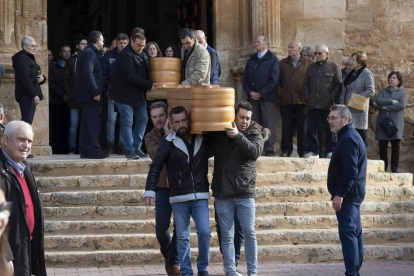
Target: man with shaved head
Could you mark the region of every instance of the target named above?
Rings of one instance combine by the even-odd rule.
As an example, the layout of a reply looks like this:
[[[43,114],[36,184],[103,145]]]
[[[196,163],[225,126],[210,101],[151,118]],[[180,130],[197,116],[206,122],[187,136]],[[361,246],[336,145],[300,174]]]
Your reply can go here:
[[[266,128],[270,129],[271,132],[270,137],[265,143],[264,148],[267,156],[274,156],[274,147],[276,140],[276,110],[275,106],[276,98],[276,87],[279,81],[279,62],[276,56],[268,50],[269,40],[266,36],[261,35],[256,38],[255,43],[257,53],[253,54],[247,61],[243,77],[243,88],[247,95],[250,103],[253,107],[253,111],[252,120]]]
[[[277,88],[277,92],[280,97],[280,112],[282,120],[282,133],[281,148],[282,152],[281,157],[289,157],[293,150],[293,131],[294,117],[296,121],[297,131],[297,150],[300,157],[303,157],[307,150],[306,130],[307,128],[307,114],[306,103],[304,99],[302,87],[303,82],[306,72],[307,67],[314,62],[313,60],[301,54],[302,48],[302,44],[298,41],[294,40],[289,43],[288,48],[289,56],[280,61],[280,71],[279,82]]]
[[[220,66],[218,56],[216,51],[211,47],[207,44],[207,38],[202,30],[198,30],[194,32],[195,36],[199,43],[200,44],[206,48],[210,55],[211,61],[211,69],[210,80],[210,84],[218,84],[218,80],[220,73]]]

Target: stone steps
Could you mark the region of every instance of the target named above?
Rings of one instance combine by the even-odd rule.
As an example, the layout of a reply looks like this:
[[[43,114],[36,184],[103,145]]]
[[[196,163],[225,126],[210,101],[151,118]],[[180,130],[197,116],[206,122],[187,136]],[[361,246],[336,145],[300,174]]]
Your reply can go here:
[[[109,158],[101,160],[85,160],[78,157],[73,157],[57,156],[55,160],[47,159],[41,160],[37,158],[29,161],[30,166],[32,171],[35,176],[66,176],[99,175],[142,174],[147,174],[152,161],[148,158],[142,158],[138,160],[128,160],[123,157],[112,156]],[[277,157],[260,157],[257,161],[257,173],[264,173],[287,172],[327,172],[330,159],[283,158]],[[377,160],[368,160],[367,167],[367,173],[376,173],[380,170],[384,170],[384,162]],[[214,158],[209,159],[209,168],[212,174]]]
[[[46,251],[47,266],[96,266],[150,264],[158,264],[163,263],[163,259],[158,249],[147,249],[143,250],[101,250],[79,251]],[[341,246],[336,244],[322,245],[288,245],[266,246],[258,246],[258,259],[262,262],[313,262],[340,261],[343,259]],[[398,243],[391,245],[368,245],[364,246],[364,260],[411,260],[414,253],[414,243]],[[221,254],[217,248],[210,248],[210,263],[222,263]],[[192,262],[196,261],[198,250],[192,247],[191,252]],[[245,261],[245,255],[243,250],[242,255],[242,261]]]
[[[100,234],[134,234],[138,233],[145,234],[154,234],[155,224],[154,218],[145,220],[138,219],[122,220],[74,220],[70,221],[60,220],[45,220],[45,233],[48,235],[72,235],[76,232],[76,235]],[[256,231],[267,230],[306,229],[337,229],[337,221],[335,215],[327,215],[323,216],[278,216],[256,217]],[[414,228],[414,214],[390,214],[388,215],[361,215],[361,222],[364,229],[375,228]],[[210,218],[210,225],[212,233],[216,231],[215,226],[216,223],[214,218]],[[191,231],[195,233],[194,223],[191,219]],[[170,229],[173,230],[173,225],[171,222]]]
[[[76,176],[52,177],[37,177],[37,184],[41,192],[49,192],[79,190],[85,191],[88,190],[103,189],[107,190],[114,189],[145,189],[146,180],[147,174],[123,174],[119,175]],[[278,172],[274,173],[257,173],[257,187],[270,186],[317,186],[326,185],[327,179],[327,172]],[[367,178],[367,186],[395,187],[412,186],[413,178],[412,174],[406,173],[397,174],[389,173],[368,173]],[[210,184],[213,176],[209,174],[209,178]]]
[[[97,206],[121,205],[134,206],[144,206],[145,204],[143,197],[145,190],[132,190],[101,190],[79,191],[66,191],[41,193],[42,203],[44,207],[53,206],[71,206],[76,205]],[[330,195],[326,186],[317,187],[295,186],[273,186],[269,187],[257,187],[255,199],[256,203],[279,202],[304,202],[325,201],[330,199]],[[390,201],[413,200],[414,196],[414,186],[404,187],[392,187],[368,186],[366,189],[366,195],[365,199],[371,201]],[[210,198],[210,204],[213,204],[214,199]]]
[[[80,220],[78,219],[88,220],[92,219],[99,220],[103,218],[119,220],[120,219],[154,219],[155,215],[155,210],[153,206],[78,206],[74,207],[60,206],[58,207],[43,207],[45,220]],[[320,202],[276,203],[256,203],[256,217],[271,216],[300,216],[335,215],[331,202],[327,201]],[[379,215],[413,213],[414,211],[414,201],[399,201],[377,202],[364,201],[361,207],[361,214]],[[214,217],[214,209],[212,205],[209,206],[210,217]]]

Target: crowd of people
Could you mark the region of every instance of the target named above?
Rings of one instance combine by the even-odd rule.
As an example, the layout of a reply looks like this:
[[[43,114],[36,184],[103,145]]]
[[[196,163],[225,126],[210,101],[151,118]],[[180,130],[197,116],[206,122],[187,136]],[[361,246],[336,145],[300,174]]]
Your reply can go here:
[[[131,159],[149,156],[142,150],[143,140],[152,163],[149,170],[144,196],[147,206],[155,203],[156,233],[165,262],[166,273],[170,275],[192,275],[190,243],[190,216],[194,220],[198,238],[198,276],[208,276],[210,241],[208,159],[214,155],[214,172],[211,187],[215,200],[214,205],[217,232],[226,275],[241,276],[237,268],[241,247],[244,239],[248,276],[257,276],[257,243],[255,229],[256,160],[263,154],[273,157],[276,140],[276,101],[280,100],[282,124],[281,157],[289,157],[293,151],[293,129],[297,127],[297,150],[300,157],[319,158],[320,127],[324,128],[326,155],[330,160],[327,183],[336,215],[347,275],[357,275],[362,264],[363,248],[360,206],[365,196],[367,154],[366,150],[367,138],[369,99],[375,94],[373,74],[367,69],[367,55],[361,51],[353,53],[342,72],[338,65],[328,59],[329,51],[325,44],[316,45],[314,53],[310,46],[303,47],[299,41],[291,41],[288,46],[289,56],[280,61],[268,48],[268,38],[262,34],[255,39],[256,52],[247,61],[243,78],[243,88],[249,100],[236,103],[234,123],[224,131],[192,135],[189,112],[182,106],[173,107],[168,114],[168,106],[163,101],[146,101],[146,94],[157,90],[157,84],[148,79],[148,59],[161,56],[182,58],[182,85],[217,84],[220,74],[220,65],[216,51],[208,45],[204,32],[185,28],[180,31],[181,52],[172,44],[165,45],[162,52],[156,42],[146,42],[144,29],[135,28],[129,36],[123,33],[117,35],[112,48],[103,55],[104,39],[101,32],[94,31],[76,41],[76,54],[71,56],[71,49],[67,44],[61,47],[58,60],[49,66],[51,144],[55,153],[66,150],[72,153],[79,151],[81,158],[101,159],[116,151]],[[22,50],[12,57],[16,76],[16,100],[20,106],[22,121],[11,121],[5,127],[0,154],[1,175],[0,180],[0,268],[6,274],[46,276],[43,240],[44,230],[40,196],[32,173],[25,159],[29,156],[33,139],[32,123],[36,107],[43,98],[41,86],[46,80],[34,58],[37,46],[33,37],[25,36],[22,40]],[[388,76],[388,87],[381,90],[371,106],[379,109],[376,137],[380,142],[380,154],[386,166],[388,141],[392,144],[391,171],[398,172],[399,142],[402,138],[404,111],[407,101],[401,74],[394,70]],[[172,212],[174,216],[173,238],[169,231]],[[10,232],[7,239],[4,230],[8,222]],[[101,151],[105,143],[107,151]],[[51,51],[48,59],[53,60]],[[148,127],[148,117],[152,126]]]

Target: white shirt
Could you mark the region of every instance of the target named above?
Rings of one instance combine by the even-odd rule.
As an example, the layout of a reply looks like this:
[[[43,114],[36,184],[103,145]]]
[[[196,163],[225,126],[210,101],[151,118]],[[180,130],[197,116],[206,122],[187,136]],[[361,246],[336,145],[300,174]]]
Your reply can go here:
[[[263,57],[268,51],[268,49],[265,50],[261,52],[258,52],[257,54],[259,59]]]

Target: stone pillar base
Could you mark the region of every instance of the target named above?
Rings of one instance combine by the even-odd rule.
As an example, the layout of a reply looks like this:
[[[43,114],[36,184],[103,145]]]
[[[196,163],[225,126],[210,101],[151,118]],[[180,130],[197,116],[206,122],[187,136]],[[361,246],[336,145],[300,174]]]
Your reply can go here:
[[[52,155],[52,148],[49,146],[39,146],[33,145],[31,149],[31,151],[32,155],[37,156],[45,156]]]

